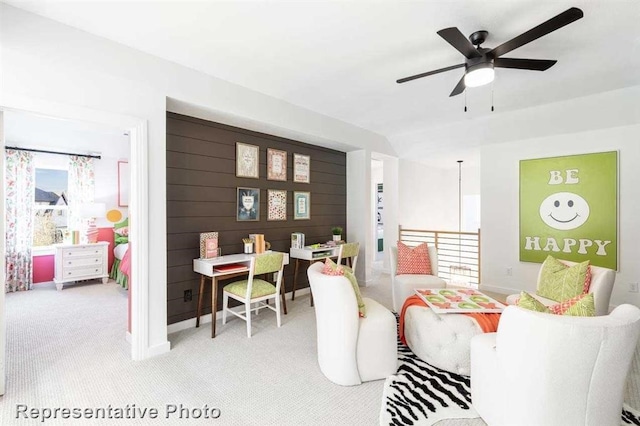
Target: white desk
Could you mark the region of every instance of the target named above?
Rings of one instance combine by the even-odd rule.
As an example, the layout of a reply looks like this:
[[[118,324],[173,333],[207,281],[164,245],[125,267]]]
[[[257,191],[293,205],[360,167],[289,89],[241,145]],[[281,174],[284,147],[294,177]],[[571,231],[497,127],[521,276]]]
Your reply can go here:
[[[205,277],[211,278],[212,288],[212,338],[215,338],[216,317],[217,309],[217,300],[218,280],[223,279],[227,279],[249,274],[250,260],[258,254],[233,254],[207,259],[202,259],[198,258],[193,260],[193,270],[201,275],[197,309],[196,327],[199,327],[200,318],[202,306],[202,296],[204,291],[205,281]],[[214,271],[216,267],[235,263],[246,265],[244,269],[222,272]],[[284,295],[284,276],[281,285],[281,292],[284,314],[287,314],[286,305]],[[289,264],[289,254],[283,252],[284,256],[283,262],[285,265]]]
[[[324,247],[312,248],[311,246],[307,246],[301,249],[295,248],[290,248],[290,257],[296,260],[294,274],[294,279],[292,293],[292,300],[295,300],[295,291],[297,284],[297,280],[300,260],[308,261],[310,264],[316,261],[334,257],[338,257],[340,250],[340,245],[330,247],[322,246]],[[313,307],[313,299],[311,296],[311,304]]]

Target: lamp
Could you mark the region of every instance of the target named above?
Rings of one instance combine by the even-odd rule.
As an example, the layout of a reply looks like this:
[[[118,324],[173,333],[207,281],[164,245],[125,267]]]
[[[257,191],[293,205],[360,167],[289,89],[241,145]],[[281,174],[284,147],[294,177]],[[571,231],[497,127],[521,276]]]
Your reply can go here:
[[[495,76],[494,66],[493,62],[480,62],[480,63],[469,66],[466,71],[464,78],[464,83],[466,87],[476,87],[484,85],[489,83],[493,81]]]
[[[82,218],[87,220],[87,224],[86,235],[87,243],[96,243],[98,238],[98,230],[95,221],[97,217],[103,217],[106,212],[106,207],[105,203],[89,203],[85,204],[81,204],[79,208],[79,216]]]

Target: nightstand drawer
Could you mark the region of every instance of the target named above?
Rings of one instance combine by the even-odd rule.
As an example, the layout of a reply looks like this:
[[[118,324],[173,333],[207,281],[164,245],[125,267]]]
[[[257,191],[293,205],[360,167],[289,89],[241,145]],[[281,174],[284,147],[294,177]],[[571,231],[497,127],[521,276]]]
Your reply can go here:
[[[64,268],[63,275],[63,279],[67,280],[70,279],[82,279],[82,277],[95,277],[95,276],[103,273],[103,268],[101,265],[96,267],[91,267],[68,269]]]
[[[63,259],[62,265],[64,269],[81,266],[95,266],[102,265],[103,261],[102,256],[94,257],[96,256],[90,257],[69,257],[65,256]]]
[[[101,256],[104,251],[103,247],[79,246],[77,247],[67,248],[62,250],[63,259],[82,257],[91,256]]]

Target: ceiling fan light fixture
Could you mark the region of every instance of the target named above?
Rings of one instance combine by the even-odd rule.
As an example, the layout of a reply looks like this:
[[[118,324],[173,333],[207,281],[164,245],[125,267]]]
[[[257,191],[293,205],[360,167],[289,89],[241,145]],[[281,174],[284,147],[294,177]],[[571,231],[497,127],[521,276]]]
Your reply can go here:
[[[467,68],[464,78],[464,83],[466,87],[478,87],[490,83],[494,80],[495,74],[493,63],[489,62],[475,65]]]

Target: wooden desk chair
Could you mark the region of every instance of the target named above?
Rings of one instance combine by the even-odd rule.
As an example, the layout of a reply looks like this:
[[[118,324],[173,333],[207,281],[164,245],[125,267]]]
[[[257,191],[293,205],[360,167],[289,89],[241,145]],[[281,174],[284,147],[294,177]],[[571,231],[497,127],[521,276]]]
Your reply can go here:
[[[343,259],[346,259],[347,264],[342,266],[346,269],[355,274],[355,270],[358,256],[359,252],[359,242],[352,243],[341,244],[338,259],[336,263],[340,265]]]
[[[251,261],[250,270],[248,279],[241,280],[230,283],[223,288],[223,314],[222,323],[226,324],[227,311],[246,321],[247,329],[247,336],[251,338],[251,312],[266,308],[276,311],[277,326],[281,327],[280,298],[280,290],[282,281],[284,265],[283,263],[284,259],[283,253],[269,253],[254,257]],[[228,307],[229,298],[235,299],[245,305],[245,310],[244,314],[234,311]],[[277,272],[276,286],[266,281],[255,277],[264,274],[274,273]],[[270,299],[274,299],[275,303],[275,308],[267,303]],[[254,303],[255,307],[251,308]]]

